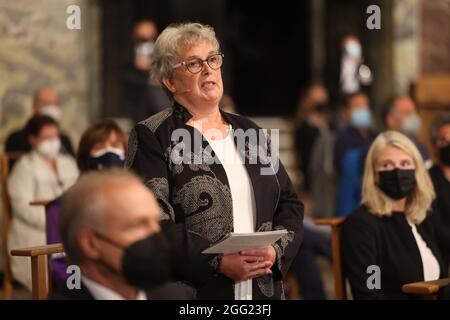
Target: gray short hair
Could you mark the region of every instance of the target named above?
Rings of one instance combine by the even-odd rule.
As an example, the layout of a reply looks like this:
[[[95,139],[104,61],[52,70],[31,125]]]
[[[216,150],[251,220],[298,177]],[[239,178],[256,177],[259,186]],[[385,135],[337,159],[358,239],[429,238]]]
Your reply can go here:
[[[430,127],[430,136],[433,144],[435,144],[436,143],[439,130],[444,126],[450,124],[450,112],[446,112],[448,113],[441,114],[436,117]]]
[[[120,182],[131,181],[140,182],[139,178],[129,172],[118,169],[93,171],[83,174],[74,186],[73,186],[63,195],[61,207],[59,226],[61,239],[65,250],[66,255],[70,263],[78,264],[83,260],[83,256],[76,240],[76,236],[79,230],[86,227],[101,228],[104,220],[104,212],[108,210],[108,200],[106,196],[106,186],[112,184]]]
[[[172,95],[165,87],[162,81],[163,76],[172,76],[172,66],[176,64],[179,56],[184,48],[194,46],[204,41],[213,45],[217,51],[220,49],[219,41],[217,40],[214,29],[212,27],[198,23],[181,23],[179,24],[172,24],[165,28],[159,36],[156,41],[153,54],[153,60],[151,68],[151,75],[152,79],[160,84],[171,97]]]

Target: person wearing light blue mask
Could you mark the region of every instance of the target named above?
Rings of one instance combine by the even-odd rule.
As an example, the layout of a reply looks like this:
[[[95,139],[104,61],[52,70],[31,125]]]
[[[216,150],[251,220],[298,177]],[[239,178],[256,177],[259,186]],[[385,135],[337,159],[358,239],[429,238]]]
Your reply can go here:
[[[376,135],[373,129],[373,121],[369,100],[366,94],[362,92],[358,92],[347,97],[346,104],[343,115],[348,120],[348,125],[338,137],[335,144],[334,151],[334,158],[335,168],[340,180],[337,199],[336,212],[339,216],[348,214],[358,206],[360,200],[360,196],[362,165],[364,157],[372,141],[375,139]]]
[[[353,110],[352,109],[351,116],[351,124],[355,127],[359,129],[366,129],[371,127],[372,123],[372,116],[369,107],[365,105],[361,106],[359,106]]]
[[[423,158],[426,162],[428,168],[431,164],[429,153],[425,145],[420,142],[417,137],[422,127],[422,121],[420,116],[419,116],[417,108],[413,100],[408,96],[395,96],[389,100],[383,112],[383,119],[387,129],[400,132],[408,136],[413,141],[420,152]]]

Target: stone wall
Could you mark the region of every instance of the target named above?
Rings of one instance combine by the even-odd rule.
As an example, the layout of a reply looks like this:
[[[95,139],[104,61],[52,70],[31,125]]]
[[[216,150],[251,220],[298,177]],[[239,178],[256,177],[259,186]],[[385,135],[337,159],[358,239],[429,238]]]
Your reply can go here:
[[[52,86],[60,93],[63,113],[61,124],[63,130],[67,132],[75,144],[91,118],[97,114],[99,106],[99,43],[99,17],[98,2],[91,0],[16,0],[12,1],[0,1],[0,144],[1,148],[9,132],[22,126],[31,113],[32,93],[41,86]],[[80,5],[81,11],[81,30],[69,30],[66,26],[67,13],[66,8],[72,4]]]
[[[100,21],[99,0],[0,0],[0,154],[3,150],[4,140],[11,131],[22,127],[31,114],[32,94],[40,86],[52,86],[60,93],[63,113],[61,124],[64,131],[69,134],[75,147],[81,134],[93,118],[100,114],[100,41]],[[65,8],[72,4],[80,5],[81,11],[81,30],[69,30],[66,26],[67,13]],[[3,268],[0,254],[0,270]],[[0,205],[0,226],[2,218]]]
[[[421,73],[450,73],[450,0],[435,0],[431,1],[427,0],[422,0],[422,10],[421,15],[422,23],[421,34],[422,32],[421,55],[422,64],[421,69]]]

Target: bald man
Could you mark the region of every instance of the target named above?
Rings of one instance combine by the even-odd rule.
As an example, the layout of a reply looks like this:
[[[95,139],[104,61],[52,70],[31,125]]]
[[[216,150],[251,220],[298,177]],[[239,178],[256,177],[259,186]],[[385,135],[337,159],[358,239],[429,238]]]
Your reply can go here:
[[[137,176],[122,170],[94,171],[82,175],[76,184],[63,195],[60,220],[60,232],[66,255],[70,264],[80,267],[81,285],[77,288],[58,288],[52,299],[87,300],[111,300],[188,299],[193,298],[193,291],[179,283],[168,283],[171,279],[171,248],[166,237],[161,233],[161,213],[160,208],[154,196]],[[124,275],[128,267],[129,272],[140,266],[130,266],[125,257],[131,255],[130,246],[144,239],[147,244],[145,251],[150,258],[143,259],[146,263],[146,291],[133,286]],[[138,250],[133,255],[139,255],[141,251],[140,247],[133,246]]]
[[[34,95],[32,108],[33,112],[33,116],[39,114],[46,115],[51,117],[58,122],[61,114],[59,94],[53,89],[48,87],[44,87],[37,90]],[[10,134],[7,139],[5,145],[5,152],[27,152],[32,150],[25,133],[25,127]],[[74,155],[74,151],[69,138],[62,132],[60,136],[62,147],[61,152],[67,154]]]

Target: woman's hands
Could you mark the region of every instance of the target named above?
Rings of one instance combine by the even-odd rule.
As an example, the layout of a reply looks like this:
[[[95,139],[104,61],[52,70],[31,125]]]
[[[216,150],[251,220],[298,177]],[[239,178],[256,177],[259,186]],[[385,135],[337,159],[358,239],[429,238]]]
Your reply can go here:
[[[271,274],[271,268],[275,262],[276,256],[276,252],[272,245],[262,248],[242,251],[238,253],[227,254],[223,255],[220,265],[220,272],[235,281],[242,281],[266,275]]]

